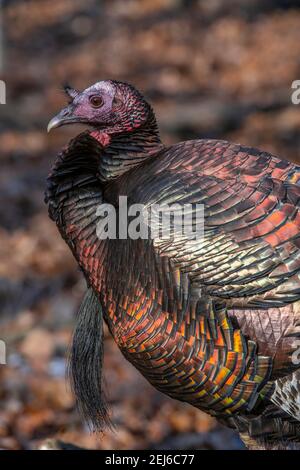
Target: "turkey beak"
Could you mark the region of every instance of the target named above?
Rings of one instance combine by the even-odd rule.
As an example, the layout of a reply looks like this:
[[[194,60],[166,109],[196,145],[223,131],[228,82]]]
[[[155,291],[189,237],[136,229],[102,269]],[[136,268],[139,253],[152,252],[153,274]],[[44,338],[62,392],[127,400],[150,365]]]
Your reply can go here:
[[[77,118],[73,116],[73,110],[70,106],[65,107],[67,108],[62,109],[60,113],[53,117],[48,124],[47,129],[48,134],[52,129],[57,128],[66,124],[70,124],[75,122],[79,122]]]

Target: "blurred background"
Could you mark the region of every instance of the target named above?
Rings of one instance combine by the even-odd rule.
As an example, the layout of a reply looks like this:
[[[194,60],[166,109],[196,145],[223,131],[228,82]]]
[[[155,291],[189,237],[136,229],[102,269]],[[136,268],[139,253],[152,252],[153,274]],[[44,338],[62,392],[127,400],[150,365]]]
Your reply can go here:
[[[74,401],[65,381],[65,366],[76,312],[86,287],[69,252],[48,216],[43,197],[46,176],[57,152],[77,131],[75,127],[67,127],[46,135],[47,121],[66,103],[61,88],[65,81],[80,89],[105,78],[128,80],[143,92],[155,107],[163,140],[169,144],[189,138],[222,138],[265,149],[288,159],[300,161],[300,107],[291,103],[291,83],[300,77],[300,6],[298,0],[65,0],[2,1],[2,31],[3,53],[0,76],[7,86],[7,104],[0,106],[0,337],[7,345],[7,365],[0,365],[0,449],[35,449],[47,438],[55,438],[88,448],[109,449],[230,449],[244,448],[235,434],[218,426],[213,419],[189,406],[172,400],[155,391],[122,356],[107,333],[105,340],[105,375],[116,431],[100,435],[91,434],[74,407]]]

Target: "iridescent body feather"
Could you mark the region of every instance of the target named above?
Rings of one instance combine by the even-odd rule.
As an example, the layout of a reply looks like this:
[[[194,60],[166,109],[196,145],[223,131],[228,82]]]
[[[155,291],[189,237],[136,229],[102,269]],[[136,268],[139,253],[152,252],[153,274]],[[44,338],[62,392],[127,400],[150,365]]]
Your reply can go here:
[[[77,120],[93,125],[93,129],[78,135],[58,157],[48,180],[47,198],[50,214],[73,253],[98,301],[111,333],[123,354],[156,388],[172,397],[189,403],[207,412],[229,426],[237,428],[249,446],[290,447],[300,440],[299,365],[292,360],[295,349],[295,341],[300,334],[300,167],[259,150],[215,140],[195,140],[166,147],[161,143],[153,110],[131,86],[118,82],[104,81],[80,93],[76,91],[71,107],[52,127],[63,124],[66,115],[71,116],[70,123]],[[204,240],[190,240],[184,237],[148,240],[100,240],[97,235],[97,225],[100,220],[97,209],[101,203],[113,203],[118,213],[118,197],[126,194],[128,201],[150,207],[155,204],[198,203],[205,206]],[[88,104],[96,93],[104,101],[97,114]]]

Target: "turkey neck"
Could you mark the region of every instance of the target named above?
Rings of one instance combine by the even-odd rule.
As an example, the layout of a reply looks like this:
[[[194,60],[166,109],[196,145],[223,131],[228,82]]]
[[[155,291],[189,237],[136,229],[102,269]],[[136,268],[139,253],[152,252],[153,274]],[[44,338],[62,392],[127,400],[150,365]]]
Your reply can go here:
[[[47,181],[46,201],[48,204],[50,217],[55,221],[63,238],[69,246],[83,271],[88,282],[98,294],[107,308],[109,324],[112,324],[112,316],[115,321],[122,320],[122,312],[115,310],[107,299],[111,296],[117,298],[120,293],[120,282],[116,283],[117,270],[121,268],[120,276],[127,285],[128,281],[128,259],[134,262],[129,252],[131,248],[131,240],[100,240],[97,236],[97,225],[99,218],[97,211],[99,205],[106,202],[110,192],[110,183],[113,179],[114,188],[118,188],[118,178],[127,171],[129,177],[132,169],[157,154],[162,146],[159,138],[156,124],[152,122],[147,128],[125,135],[114,136],[106,147],[100,144],[100,131],[85,132],[72,140],[67,148],[57,157]]]
[[[63,193],[67,195],[70,188],[77,190],[95,185],[100,189],[104,190],[108,183],[140,165],[146,160],[152,158],[163,148],[159,135],[158,128],[154,114],[151,109],[149,117],[144,126],[131,132],[121,133],[112,136],[100,129],[95,128],[94,130],[85,132],[72,139],[67,147],[58,156],[47,179],[46,202],[55,206]]]
[[[157,124],[153,113],[151,112],[147,122],[143,127],[129,133],[117,134],[111,138],[110,135],[96,129],[90,133],[99,143],[105,145],[103,151],[100,161],[98,172],[99,179],[103,182],[110,181],[117,178],[134,167],[138,166],[145,160],[156,154],[163,146],[160,139]]]

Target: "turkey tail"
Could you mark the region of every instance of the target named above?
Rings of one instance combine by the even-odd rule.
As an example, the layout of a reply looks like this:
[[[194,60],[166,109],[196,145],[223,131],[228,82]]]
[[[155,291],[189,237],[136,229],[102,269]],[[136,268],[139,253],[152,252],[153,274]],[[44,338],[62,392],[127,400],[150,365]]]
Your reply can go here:
[[[103,347],[103,311],[100,302],[91,288],[89,288],[85,296],[79,309],[77,324],[73,336],[68,372],[79,410],[94,430],[100,431],[104,428],[113,426],[109,418],[108,409],[103,390],[102,383]]]
[[[294,418],[298,420],[300,426],[300,371],[299,369],[291,375],[278,379],[275,383],[275,388],[273,393],[271,397],[270,396],[271,401],[281,408],[287,413]]]
[[[283,410],[272,404],[266,407],[261,414],[254,416],[248,416],[244,415],[235,418],[235,424],[245,445],[251,450],[300,450],[300,422],[292,418],[289,414],[284,412]]]

